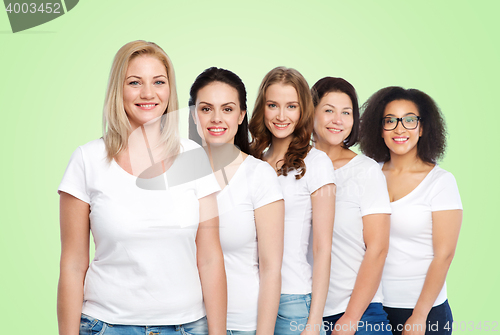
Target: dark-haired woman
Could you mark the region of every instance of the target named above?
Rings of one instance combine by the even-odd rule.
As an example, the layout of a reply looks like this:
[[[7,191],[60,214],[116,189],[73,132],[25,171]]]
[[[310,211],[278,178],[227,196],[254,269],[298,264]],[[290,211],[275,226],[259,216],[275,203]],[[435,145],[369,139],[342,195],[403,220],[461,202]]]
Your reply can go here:
[[[325,152],[332,161],[335,169],[337,180],[336,206],[332,248],[332,258],[329,290],[324,313],[324,318],[327,334],[355,334],[391,334],[386,314],[382,305],[382,290],[380,281],[389,243],[390,215],[390,207],[385,178],[377,162],[363,155],[358,155],[348,148],[357,143],[359,131],[359,108],[356,91],[350,83],[341,78],[326,77],[319,80],[312,88],[313,101],[315,106],[314,127],[314,139],[316,148]]]
[[[282,194],[276,174],[268,164],[249,155],[248,122],[246,114],[246,91],[243,83],[237,75],[228,70],[212,67],[201,73],[191,87],[189,104],[192,109],[193,118],[190,119],[190,135],[193,140],[203,141],[222,191],[217,196],[220,226],[220,240],[224,256],[227,279],[228,297],[227,331],[228,335],[237,334],[273,334],[280,296],[281,278],[281,265],[283,250],[284,203]]]
[[[390,245],[382,279],[384,299],[384,305],[395,334],[451,334],[452,316],[447,297],[445,279],[455,251],[462,219],[462,206],[456,182],[452,174],[439,167],[435,162],[443,155],[445,147],[445,130],[444,121],[436,104],[430,96],[418,90],[412,89],[406,90],[400,87],[387,87],[377,92],[365,103],[361,126],[361,150],[367,155],[380,162],[386,177],[392,212],[391,219]]]
[[[279,67],[270,71],[264,78],[261,84],[249,128],[253,138],[251,149],[254,155],[267,161],[277,172],[285,200],[285,227],[281,298],[276,325],[275,333],[279,335],[305,333],[315,334],[324,333],[322,322],[323,311],[329,284],[332,236],[334,216],[335,194],[335,179],[333,166],[326,154],[310,146],[310,140],[313,127],[313,119],[314,107],[307,82],[299,72],[293,69]],[[312,268],[307,259],[310,234],[312,237],[312,254],[315,261]]]

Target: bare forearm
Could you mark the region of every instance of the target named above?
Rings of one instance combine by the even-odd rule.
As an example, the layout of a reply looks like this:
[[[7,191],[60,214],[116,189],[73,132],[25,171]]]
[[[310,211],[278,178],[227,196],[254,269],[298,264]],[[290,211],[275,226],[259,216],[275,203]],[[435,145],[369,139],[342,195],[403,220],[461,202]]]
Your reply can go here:
[[[202,287],[204,301],[206,309],[209,335],[226,335],[227,299],[227,284],[222,254],[221,252],[220,256],[203,265],[199,266],[199,271]]]
[[[83,279],[84,281],[84,274],[72,272],[67,270],[61,270],[58,287],[57,306],[57,311],[59,331],[59,335],[79,335],[80,319],[82,309],[84,286]]]
[[[322,324],[323,313],[328,291],[330,277],[331,259],[331,245],[330,248],[319,251],[313,254],[314,260],[312,282],[312,297],[309,317],[308,319],[308,323],[313,324]]]
[[[352,294],[345,312],[345,315],[356,322],[360,320],[367,307],[371,302],[379,287],[387,252],[387,250],[372,250],[368,249],[360,266]]]
[[[281,270],[279,266],[275,269],[260,269],[260,282],[258,306],[257,335],[273,335],[279,305],[281,290]]]
[[[422,318],[427,318],[427,316],[439,294],[442,289],[453,257],[451,255],[444,257],[435,257],[429,267],[425,280],[423,288],[413,312],[413,315]]]

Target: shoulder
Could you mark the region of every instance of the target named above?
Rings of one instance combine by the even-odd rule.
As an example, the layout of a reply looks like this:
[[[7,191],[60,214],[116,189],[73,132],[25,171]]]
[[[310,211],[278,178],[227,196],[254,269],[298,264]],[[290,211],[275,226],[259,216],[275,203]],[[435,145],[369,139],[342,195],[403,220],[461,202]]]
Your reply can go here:
[[[453,174],[437,165],[429,172],[430,176],[430,182],[434,184],[455,184],[456,186],[456,180]]]
[[[180,147],[180,152],[184,152],[192,150],[199,148],[201,148],[201,146],[195,142],[189,139],[181,138],[180,141],[181,149]]]
[[[107,154],[105,144],[103,138],[98,139],[94,140],[87,143],[78,147],[73,154],[79,153],[84,161],[102,161],[107,159]]]
[[[105,151],[105,144],[103,138],[98,138],[100,139],[96,139],[78,147],[83,151],[88,152],[100,152]]]
[[[276,171],[270,166],[270,164],[251,155],[248,155],[244,162],[246,166],[245,169],[246,167],[247,174],[250,174],[259,177],[265,176],[269,176],[278,178],[277,175]]]
[[[333,168],[333,164],[330,159],[326,153],[313,147],[311,149],[305,158],[304,161],[307,167],[310,164],[321,164],[332,165],[332,169]]]

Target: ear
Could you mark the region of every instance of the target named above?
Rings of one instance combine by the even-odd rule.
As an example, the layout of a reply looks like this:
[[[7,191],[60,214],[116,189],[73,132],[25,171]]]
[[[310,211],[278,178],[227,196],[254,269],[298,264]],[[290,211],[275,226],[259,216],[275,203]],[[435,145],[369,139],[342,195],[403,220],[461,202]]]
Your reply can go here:
[[[423,133],[423,128],[421,123],[420,122],[419,133],[419,137],[421,137]]]
[[[241,125],[243,121],[246,114],[246,111],[241,111],[240,114],[238,124]]]
[[[197,118],[195,106],[189,106],[190,113],[192,118],[195,125],[197,125]]]

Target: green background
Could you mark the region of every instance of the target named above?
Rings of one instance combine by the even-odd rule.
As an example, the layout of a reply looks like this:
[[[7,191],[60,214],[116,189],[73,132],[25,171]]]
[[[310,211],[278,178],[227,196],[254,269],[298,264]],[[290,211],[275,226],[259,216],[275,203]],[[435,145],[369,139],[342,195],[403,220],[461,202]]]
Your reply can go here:
[[[297,68],[311,84],[326,75],[344,77],[356,87],[362,103],[377,89],[391,85],[418,88],[435,98],[445,115],[449,132],[447,155],[440,165],[455,175],[460,189],[464,208],[464,220],[456,254],[447,279],[449,300],[457,322],[470,322],[499,321],[500,277],[498,254],[499,220],[494,208],[499,207],[498,146],[498,97],[500,90],[499,1],[340,1],[156,1],[82,0],[72,11],[48,23],[23,32],[12,34],[6,12],[0,13],[0,101],[3,129],[0,133],[2,178],[0,250],[2,258],[0,285],[2,333],[57,334],[56,295],[60,250],[57,189],[71,154],[76,147],[101,136],[101,116],[106,85],[113,56],[122,45],[132,40],[143,39],[158,43],[171,57],[176,71],[180,105],[186,108],[189,88],[197,74],[211,65],[227,68],[241,76],[248,89],[249,110],[253,108],[258,86],[265,73],[277,65]],[[187,113],[183,111],[182,135],[187,135]],[[485,334],[485,328],[471,331]]]

